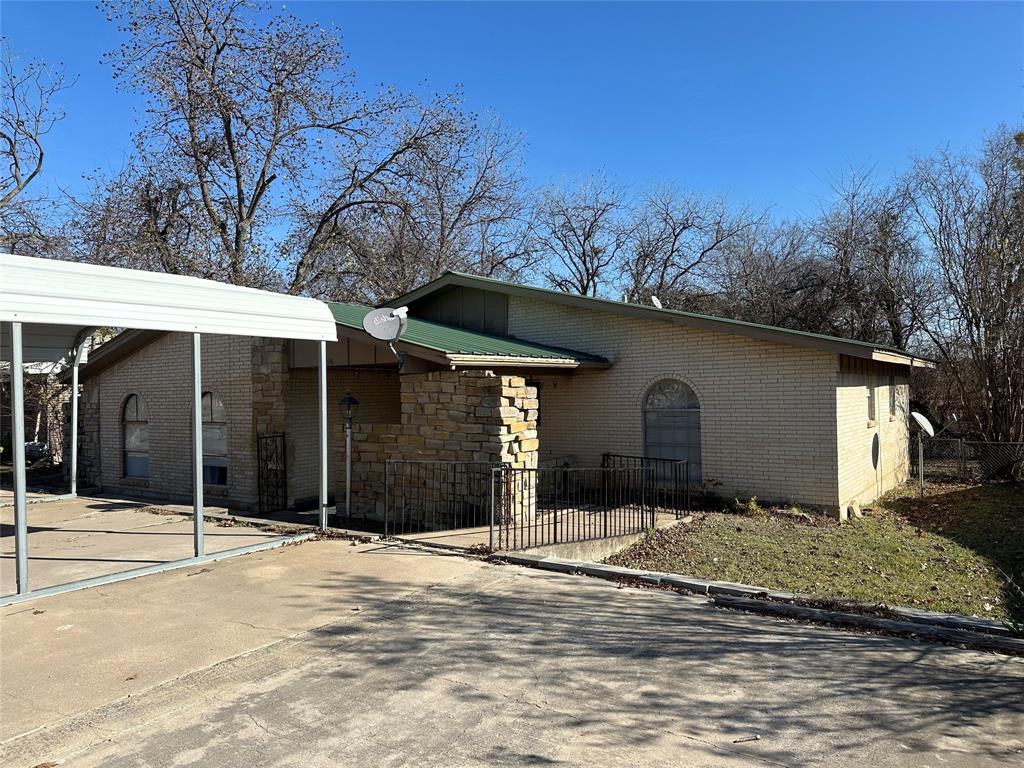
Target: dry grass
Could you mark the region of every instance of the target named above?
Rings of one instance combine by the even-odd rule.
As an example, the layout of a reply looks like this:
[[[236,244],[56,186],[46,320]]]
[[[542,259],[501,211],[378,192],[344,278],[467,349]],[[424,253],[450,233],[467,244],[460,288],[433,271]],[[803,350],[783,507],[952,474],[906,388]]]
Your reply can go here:
[[[1018,584],[1024,583],[1024,487],[1019,484],[932,487],[926,499],[914,498],[909,488],[888,495],[861,519],[841,524],[818,516],[808,520],[789,514],[776,514],[748,504],[738,511],[697,514],[692,522],[655,532],[608,560],[617,565],[673,572],[702,578],[724,580],[814,595],[1004,619],[1024,619],[1024,604],[1017,600],[1005,576],[1013,575]]]

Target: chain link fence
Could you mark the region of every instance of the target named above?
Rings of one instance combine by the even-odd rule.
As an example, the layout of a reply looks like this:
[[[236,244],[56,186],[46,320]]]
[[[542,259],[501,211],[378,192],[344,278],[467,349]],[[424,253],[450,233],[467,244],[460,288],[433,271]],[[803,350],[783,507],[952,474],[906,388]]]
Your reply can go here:
[[[1008,480],[1024,480],[1024,442],[995,442],[973,441],[957,438],[925,438],[923,444],[923,462],[925,481],[940,483],[972,483]],[[917,439],[912,439],[910,443],[911,477],[915,479],[919,476]]]

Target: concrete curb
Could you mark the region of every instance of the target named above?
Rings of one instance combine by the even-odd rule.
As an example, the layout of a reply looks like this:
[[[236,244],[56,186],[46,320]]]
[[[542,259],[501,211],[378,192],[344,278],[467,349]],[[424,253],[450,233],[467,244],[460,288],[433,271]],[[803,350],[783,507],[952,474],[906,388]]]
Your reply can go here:
[[[714,604],[726,608],[787,618],[815,621],[828,624],[881,631],[891,634],[912,636],[969,646],[973,648],[1014,654],[1024,656],[1024,640],[966,629],[950,628],[908,620],[902,621],[893,619],[765,600],[722,595],[713,597]]]
[[[574,561],[519,552],[497,552],[490,556],[491,560],[568,574],[579,574],[615,581],[636,581],[644,584],[679,589],[695,594],[713,597],[744,598],[762,604],[790,605],[799,600],[821,600],[810,595],[776,591],[761,587],[730,582],[705,580],[670,573],[633,569],[599,563]],[[1005,626],[996,621],[958,615],[925,611],[919,609],[885,606],[901,618],[880,620],[906,624],[919,628],[918,634],[924,634],[923,628],[929,627],[967,632],[972,636],[997,637],[1013,640]],[[817,608],[807,608],[825,613],[836,613],[845,616],[863,616],[859,614],[835,612]],[[863,603],[847,603],[852,607],[873,609],[879,606]]]

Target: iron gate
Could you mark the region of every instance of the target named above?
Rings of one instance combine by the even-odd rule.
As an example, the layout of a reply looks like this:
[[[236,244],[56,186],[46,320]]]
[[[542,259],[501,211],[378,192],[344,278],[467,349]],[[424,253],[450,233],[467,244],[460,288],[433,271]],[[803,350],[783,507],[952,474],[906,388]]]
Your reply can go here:
[[[257,436],[257,473],[259,513],[263,515],[285,509],[287,505],[287,470],[285,433],[276,433]]]

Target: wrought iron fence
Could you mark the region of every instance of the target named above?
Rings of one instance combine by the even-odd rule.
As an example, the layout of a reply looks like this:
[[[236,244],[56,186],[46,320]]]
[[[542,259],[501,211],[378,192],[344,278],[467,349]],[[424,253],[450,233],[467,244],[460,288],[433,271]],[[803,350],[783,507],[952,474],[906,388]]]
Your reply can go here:
[[[286,437],[284,433],[260,434],[257,439],[257,477],[259,514],[264,515],[287,508],[287,482]]]
[[[658,469],[653,466],[582,468],[513,468],[505,466],[493,469],[494,517],[491,532],[491,548],[506,550],[517,550],[547,545],[600,539],[641,532],[655,526],[659,510],[677,512],[676,508],[661,507],[659,503],[673,498],[669,493],[659,493],[660,484],[668,482],[657,478]]]
[[[924,474],[926,480],[933,482],[954,482],[963,483],[1017,479],[1024,479],[1024,442],[994,442],[972,441],[959,438],[925,438],[923,444]],[[919,476],[918,444],[916,438],[910,442],[910,459],[911,477],[915,479]]]
[[[689,462],[685,460],[658,458],[621,454],[603,453],[601,464],[602,468],[622,469],[627,468],[649,468],[654,470],[651,490],[652,503],[660,509],[673,512],[680,517],[692,510],[690,496],[691,490]]]
[[[492,464],[488,462],[416,461],[388,460],[385,467],[384,510],[385,535],[398,535],[488,526],[490,517],[491,481]]]

